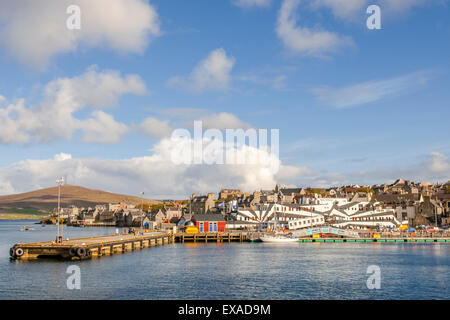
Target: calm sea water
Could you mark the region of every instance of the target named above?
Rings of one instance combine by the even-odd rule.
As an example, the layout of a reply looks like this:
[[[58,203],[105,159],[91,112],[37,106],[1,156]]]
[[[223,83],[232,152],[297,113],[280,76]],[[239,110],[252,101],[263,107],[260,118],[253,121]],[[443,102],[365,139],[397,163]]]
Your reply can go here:
[[[0,299],[449,299],[450,269],[450,244],[397,244],[331,243],[267,244],[263,243],[203,244],[172,244],[129,253],[80,262],[45,261],[35,262],[9,261],[9,248],[16,243],[49,240],[55,237],[55,226],[42,227],[27,221],[0,221]],[[70,238],[113,233],[115,229],[107,228],[86,229],[76,228],[65,228],[65,236]],[[81,268],[81,290],[67,290],[67,267],[74,264]],[[381,290],[367,290],[367,268],[371,265],[378,265],[381,270]],[[35,227],[33,231],[20,231],[24,225]]]

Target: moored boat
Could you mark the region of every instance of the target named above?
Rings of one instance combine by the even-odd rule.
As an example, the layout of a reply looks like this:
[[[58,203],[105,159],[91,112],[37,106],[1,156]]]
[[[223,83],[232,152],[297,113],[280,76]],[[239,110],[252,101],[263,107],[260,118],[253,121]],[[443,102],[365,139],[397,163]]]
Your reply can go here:
[[[293,243],[298,241],[298,239],[294,237],[290,237],[285,235],[263,235],[265,236],[261,236],[260,239],[262,242],[275,243]]]

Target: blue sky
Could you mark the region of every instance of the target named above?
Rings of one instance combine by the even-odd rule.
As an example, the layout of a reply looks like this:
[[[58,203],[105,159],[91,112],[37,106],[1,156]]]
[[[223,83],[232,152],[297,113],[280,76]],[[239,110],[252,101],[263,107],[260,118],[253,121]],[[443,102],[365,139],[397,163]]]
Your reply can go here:
[[[93,4],[88,1],[34,2],[0,0],[3,13],[0,17],[0,130],[0,194],[20,192],[53,185],[57,174],[66,176],[69,183],[127,193],[136,193],[142,190],[155,197],[181,197],[193,192],[217,191],[221,187],[239,187],[249,191],[276,183],[304,186],[322,186],[349,183],[384,183],[400,177],[414,180],[447,181],[450,177],[449,107],[450,92],[450,2],[418,0],[390,1],[344,0],[266,0],[174,1],[117,0]],[[248,175],[249,168],[217,167],[174,168],[165,166],[163,142],[174,128],[191,128],[193,120],[203,120],[209,127],[218,129],[248,127],[280,130],[280,148],[281,172],[269,177],[260,174]],[[81,30],[67,30],[65,9],[71,3],[81,7]],[[366,9],[372,3],[381,7],[382,30],[368,30]]]

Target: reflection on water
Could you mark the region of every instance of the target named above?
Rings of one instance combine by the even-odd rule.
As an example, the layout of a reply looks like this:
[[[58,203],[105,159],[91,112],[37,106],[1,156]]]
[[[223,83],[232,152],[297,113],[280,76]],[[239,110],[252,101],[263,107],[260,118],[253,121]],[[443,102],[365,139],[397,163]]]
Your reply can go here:
[[[134,252],[80,262],[51,261],[23,262],[9,260],[9,248],[15,243],[47,240],[55,238],[56,227],[35,225],[33,231],[20,231],[23,226],[31,223],[24,221],[0,221],[0,299],[449,299],[450,244],[400,243],[301,243],[292,244],[240,243],[207,244],[199,243],[172,244]],[[66,269],[71,263],[81,267],[81,290],[68,290],[66,286]],[[72,238],[113,233],[113,228],[82,229],[78,228],[65,228],[66,237]],[[381,269],[381,290],[369,290],[366,286],[368,265],[378,265]]]

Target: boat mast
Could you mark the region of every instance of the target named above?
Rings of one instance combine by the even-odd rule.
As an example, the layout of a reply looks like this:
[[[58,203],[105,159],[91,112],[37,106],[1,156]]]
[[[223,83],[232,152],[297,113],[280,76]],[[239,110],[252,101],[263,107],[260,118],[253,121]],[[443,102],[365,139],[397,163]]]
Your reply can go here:
[[[61,194],[60,189],[61,186],[64,182],[64,178],[62,177],[58,179],[57,178],[56,182],[58,186],[58,212],[57,230],[57,234],[56,243],[62,243],[63,235],[63,224],[60,223],[60,192]]]

